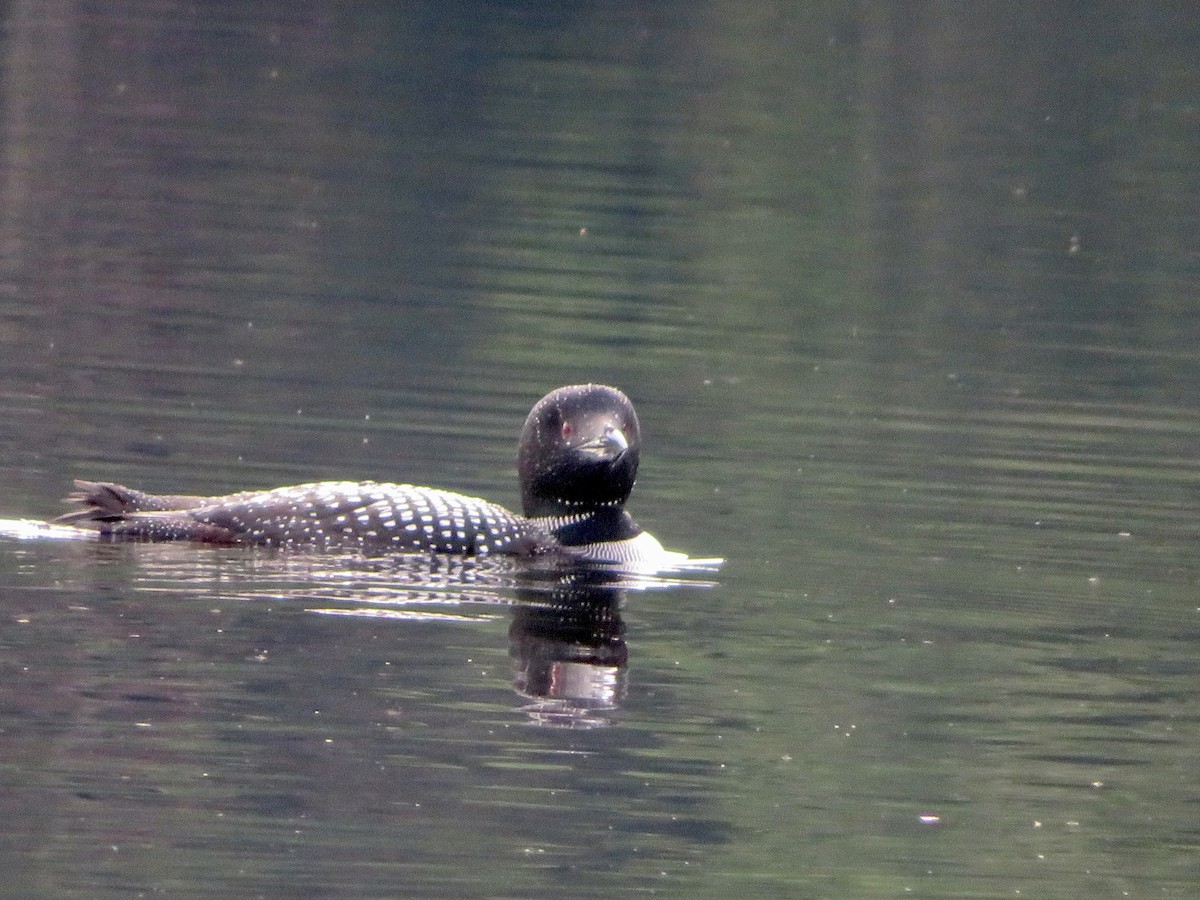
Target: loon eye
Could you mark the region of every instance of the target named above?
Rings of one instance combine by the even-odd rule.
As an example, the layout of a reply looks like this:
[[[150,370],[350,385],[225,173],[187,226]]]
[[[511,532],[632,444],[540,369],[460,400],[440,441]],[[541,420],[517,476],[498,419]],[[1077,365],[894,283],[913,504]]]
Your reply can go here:
[[[561,426],[561,434],[564,439],[569,438],[572,434],[574,430],[572,426],[569,422],[563,422]]]

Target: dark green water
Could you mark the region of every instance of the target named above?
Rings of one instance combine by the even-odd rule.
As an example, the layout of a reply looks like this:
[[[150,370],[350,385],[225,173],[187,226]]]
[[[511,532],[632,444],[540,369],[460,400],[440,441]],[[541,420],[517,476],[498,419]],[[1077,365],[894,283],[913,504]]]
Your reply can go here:
[[[219,550],[0,538],[0,864],[6,892],[19,897],[1194,897],[1200,880],[1200,670],[1199,461],[1200,34],[1189,6],[1013,3],[982,6],[622,3],[577,7],[465,1],[445,4],[9,4],[0,41],[0,519],[50,517],[74,477],[110,478],[161,491],[207,493],[325,478],[374,478],[436,484],[516,506],[515,440],[527,408],[552,386],[590,380],[619,384],[637,403],[647,444],[631,509],[668,547],[728,560],[715,576],[557,594],[549,615],[524,602],[547,594],[503,566],[370,564]]]

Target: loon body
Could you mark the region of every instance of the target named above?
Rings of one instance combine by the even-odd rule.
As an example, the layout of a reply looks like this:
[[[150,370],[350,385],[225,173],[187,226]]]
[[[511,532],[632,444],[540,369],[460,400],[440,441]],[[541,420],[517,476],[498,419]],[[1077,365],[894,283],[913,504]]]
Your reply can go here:
[[[178,541],[400,552],[421,551],[470,555],[561,552],[584,559],[622,563],[643,561],[668,552],[623,509],[634,484],[639,459],[640,431],[636,412],[627,397],[615,388],[590,384],[558,388],[537,402],[527,417],[520,439],[518,461],[524,516],[485,500],[434,488],[378,482],[322,482],[211,497],[150,494],[111,483],[77,481],[68,501],[81,507],[60,517],[57,522],[92,528],[112,540]]]

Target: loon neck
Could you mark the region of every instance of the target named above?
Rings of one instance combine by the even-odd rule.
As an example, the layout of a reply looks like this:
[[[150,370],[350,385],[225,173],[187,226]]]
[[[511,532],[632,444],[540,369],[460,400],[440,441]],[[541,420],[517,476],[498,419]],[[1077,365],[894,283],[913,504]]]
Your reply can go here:
[[[596,508],[571,510],[537,518],[563,546],[576,546],[603,542],[627,540],[641,534],[643,530],[620,505],[611,505]]]

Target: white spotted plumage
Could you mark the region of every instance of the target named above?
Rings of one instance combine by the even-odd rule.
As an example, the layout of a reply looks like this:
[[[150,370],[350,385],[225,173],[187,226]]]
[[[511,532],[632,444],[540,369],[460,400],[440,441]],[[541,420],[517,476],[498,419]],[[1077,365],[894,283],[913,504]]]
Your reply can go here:
[[[214,498],[193,509],[169,513],[171,527],[178,527],[181,515],[198,525],[229,531],[232,542],[289,546],[308,545],[369,549],[391,548],[473,554],[512,552],[541,533],[535,524],[492,503],[453,492],[406,484],[337,482],[321,482]],[[168,513],[147,512],[138,517],[153,529],[156,517],[167,526]]]

